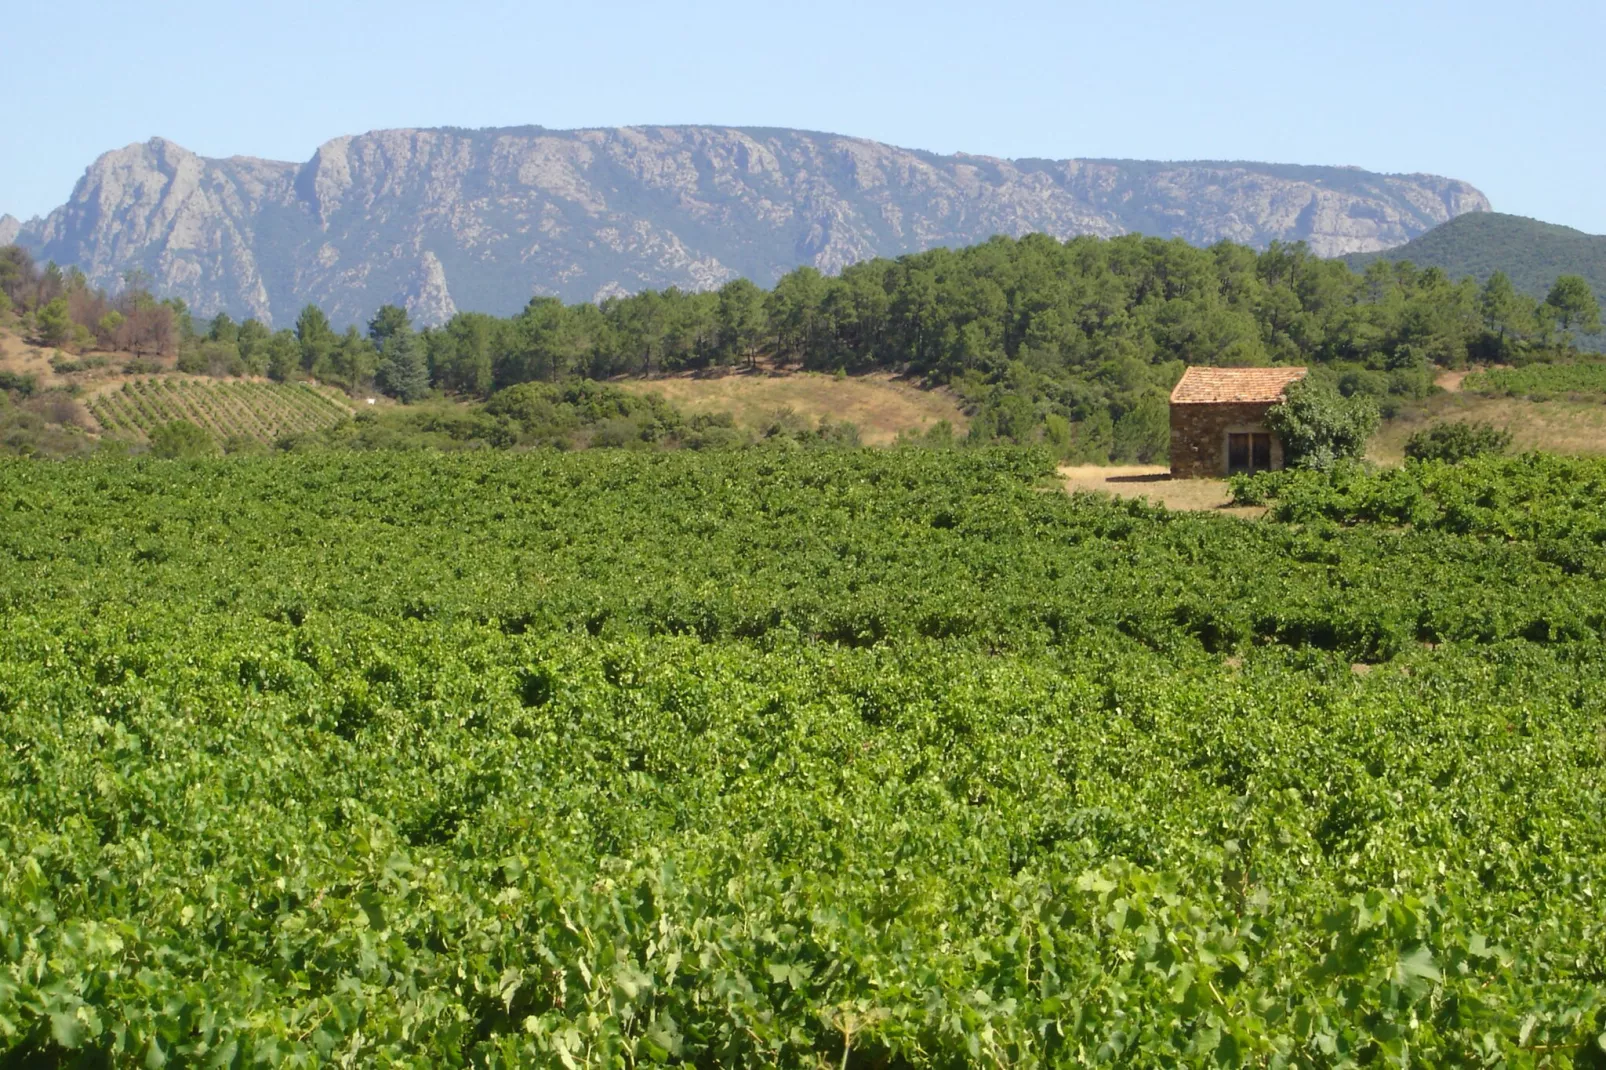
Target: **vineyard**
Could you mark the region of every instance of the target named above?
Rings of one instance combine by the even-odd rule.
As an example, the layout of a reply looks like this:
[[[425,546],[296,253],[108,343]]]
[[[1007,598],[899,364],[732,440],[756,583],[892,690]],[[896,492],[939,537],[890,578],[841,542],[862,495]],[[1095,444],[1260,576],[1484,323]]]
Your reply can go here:
[[[1014,451],[327,454],[0,464],[0,1057],[10,1064],[705,1066],[1600,1066],[1606,1057],[1606,584],[1601,497],[1568,490],[1604,469],[1557,470],[1541,459],[1411,468],[1419,502],[1402,513],[1367,504],[1414,492],[1335,482],[1259,486],[1264,497],[1305,494],[1298,523],[1250,522],[1057,492],[1048,456]]]
[[[1587,561],[1596,578],[1606,579],[1606,460],[1530,454],[1515,458],[1485,455],[1457,465],[1419,464],[1386,470],[1344,465],[1330,474],[1291,470],[1233,478],[1234,499],[1241,504],[1263,504],[1274,501],[1273,515],[1280,521],[1304,524],[1321,521],[1380,523],[1530,543],[1552,557],[1563,557],[1575,563]]]
[[[1536,363],[1517,368],[1490,369],[1469,375],[1463,380],[1462,389],[1470,393],[1547,400],[1558,397],[1582,396],[1597,397],[1606,394],[1606,361],[1579,361],[1563,363]]]
[[[316,430],[333,424],[350,415],[351,410],[333,394],[309,385],[242,381],[215,381],[160,377],[130,380],[119,388],[89,399],[88,408],[105,433],[144,440],[154,428],[176,420],[186,420],[208,430],[219,442],[236,437],[268,442],[286,434]]]

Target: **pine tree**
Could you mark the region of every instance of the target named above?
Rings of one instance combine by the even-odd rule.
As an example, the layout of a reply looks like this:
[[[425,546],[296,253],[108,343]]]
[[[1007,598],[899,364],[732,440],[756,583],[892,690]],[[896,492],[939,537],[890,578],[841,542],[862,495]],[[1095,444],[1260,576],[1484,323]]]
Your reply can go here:
[[[1579,275],[1560,275],[1546,297],[1545,306],[1562,330],[1570,346],[1571,332],[1576,329],[1585,333],[1597,333],[1601,328],[1600,307],[1586,280]]]
[[[337,338],[326,315],[318,306],[309,304],[299,314],[295,327],[295,336],[300,348],[301,369],[310,372],[325,360],[333,349]]]
[[[412,331],[409,316],[405,309],[392,304],[387,304],[380,307],[368,325],[368,338],[377,347],[383,349],[392,336],[403,331]]]
[[[37,315],[37,328],[40,341],[47,346],[59,346],[65,344],[72,334],[73,322],[70,316],[66,298],[57,298],[42,306]]]
[[[428,369],[423,350],[413,330],[404,327],[391,334],[382,351],[382,360],[377,371],[376,380],[381,390],[406,404],[410,404],[424,397],[430,389]]]
[[[1517,292],[1507,276],[1502,272],[1496,271],[1485,284],[1479,296],[1479,307],[1487,340],[1488,354],[1498,360],[1505,360],[1515,351],[1521,349],[1536,326],[1532,299]]]

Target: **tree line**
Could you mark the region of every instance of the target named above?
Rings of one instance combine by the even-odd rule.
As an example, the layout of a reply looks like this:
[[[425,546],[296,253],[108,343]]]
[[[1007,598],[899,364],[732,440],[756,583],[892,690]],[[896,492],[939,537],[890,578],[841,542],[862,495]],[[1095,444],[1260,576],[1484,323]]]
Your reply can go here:
[[[317,306],[308,306],[286,330],[220,315],[197,330],[181,302],[153,302],[132,286],[110,302],[170,311],[173,349],[184,370],[318,379],[356,392],[377,389],[409,402],[435,391],[478,400],[520,383],[656,375],[692,369],[756,367],[760,361],[815,371],[897,370],[956,391],[973,413],[972,435],[980,440],[1046,441],[1068,457],[1149,460],[1165,455],[1167,393],[1185,364],[1229,365],[1308,364],[1344,393],[1375,396],[1385,407],[1430,391],[1434,369],[1476,362],[1517,363],[1575,355],[1578,335],[1601,329],[1598,301],[1582,277],[1560,276],[1543,301],[1526,296],[1498,272],[1484,284],[1402,262],[1375,261],[1358,273],[1339,261],[1316,258],[1304,245],[1276,243],[1264,251],[1226,242],[1207,248],[1142,236],[1058,239],[1033,235],[856,264],[833,277],[804,266],[766,290],[743,278],[708,293],[666,289],[576,306],[539,296],[513,317],[463,311],[441,326],[416,331],[403,308],[387,305],[365,326],[338,330]],[[1,266],[0,288],[39,325],[51,303],[67,299],[66,316],[100,341],[100,322],[88,327],[74,309],[100,310],[56,268],[58,294],[34,278],[14,295]]]
[[[83,272],[75,267],[64,269],[52,262],[39,269],[26,249],[13,245],[0,248],[0,313],[19,313],[25,333],[43,345],[69,350],[97,349],[143,356],[169,356],[175,353],[189,325],[185,303],[177,299],[159,300],[152,293],[142,272],[131,272],[124,276],[124,285],[115,297],[91,286]]]

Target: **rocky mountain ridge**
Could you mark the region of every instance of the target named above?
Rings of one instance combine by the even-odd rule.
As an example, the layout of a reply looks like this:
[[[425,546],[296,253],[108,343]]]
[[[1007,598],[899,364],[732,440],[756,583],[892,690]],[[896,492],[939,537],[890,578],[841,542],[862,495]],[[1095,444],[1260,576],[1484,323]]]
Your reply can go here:
[[[1464,182],[1430,175],[1383,175],[1351,168],[1211,162],[1166,163],[1104,160],[1019,160],[907,150],[857,138],[779,129],[656,127],[558,131],[529,128],[390,130],[333,139],[302,164],[242,157],[209,160],[161,138],[106,153],[89,167],[67,203],[42,220],[0,222],[39,257],[81,267],[96,284],[112,287],[128,268],[142,269],[161,292],[182,296],[198,314],[224,311],[286,325],[308,301],[322,305],[337,323],[359,322],[382,302],[404,302],[421,323],[441,322],[460,308],[506,314],[538,294],[590,301],[651,287],[711,288],[743,275],[765,285],[803,263],[832,273],[860,259],[982,241],[994,234],[1112,235],[1139,232],[1204,244],[1226,239],[1262,246],[1274,240],[1302,240],[1325,257],[1387,249],[1463,213],[1489,210],[1484,194]]]

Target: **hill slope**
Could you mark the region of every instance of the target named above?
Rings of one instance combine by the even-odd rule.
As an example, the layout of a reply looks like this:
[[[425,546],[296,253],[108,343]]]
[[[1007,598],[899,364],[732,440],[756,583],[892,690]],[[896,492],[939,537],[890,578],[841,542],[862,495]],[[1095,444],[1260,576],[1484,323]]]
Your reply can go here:
[[[65,206],[21,227],[18,239],[40,256],[79,266],[98,284],[110,285],[131,267],[147,272],[156,290],[180,296],[202,315],[224,310],[285,325],[306,302],[320,303],[338,323],[358,322],[384,301],[402,301],[423,323],[438,322],[459,308],[510,314],[537,293],[578,301],[649,288],[707,289],[742,275],[766,285],[803,263],[830,273],[862,258],[979,242],[995,234],[1112,235],[1137,231],[1195,242],[1302,240],[1327,257],[1395,246],[1459,214],[1488,210],[1488,199],[1466,183],[1427,175],[1380,175],[1354,169],[1244,163],[1008,160],[907,150],[865,140],[791,130],[665,127],[557,131],[526,128],[392,130],[330,140],[304,164],[246,158],[206,159],[161,138],[105,154],[88,169]]]
[[[232,437],[248,438],[267,443],[282,435],[326,427],[352,414],[350,407],[331,392],[305,384],[229,381],[151,376],[124,382],[118,390],[105,390],[89,400],[86,406],[104,431],[144,441],[159,426],[175,420],[187,420],[207,430],[220,443]]]
[[[1490,212],[1459,216],[1401,246],[1379,253],[1354,254],[1345,258],[1352,268],[1360,269],[1379,256],[1392,261],[1408,260],[1420,267],[1439,267],[1454,278],[1472,275],[1482,282],[1497,270],[1506,272],[1517,289],[1542,299],[1560,274],[1575,274],[1584,277],[1598,296],[1606,299],[1606,236],[1590,235],[1577,230],[1524,217]]]

